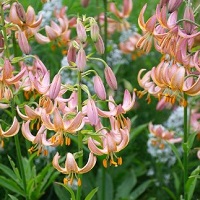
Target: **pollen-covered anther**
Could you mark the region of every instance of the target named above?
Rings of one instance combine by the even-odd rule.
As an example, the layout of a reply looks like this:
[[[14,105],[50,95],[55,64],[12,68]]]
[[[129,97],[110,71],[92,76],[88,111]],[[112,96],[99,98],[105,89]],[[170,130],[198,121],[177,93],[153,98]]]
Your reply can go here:
[[[65,178],[64,177],[63,182],[65,185],[68,184],[68,180],[69,179]]]
[[[43,154],[45,156],[49,155],[48,154],[48,150],[46,149],[44,149]]]
[[[71,142],[71,139],[68,137],[66,137],[65,140],[65,144],[68,146],[70,146]]]
[[[163,143],[162,142],[159,146],[159,147],[162,151],[165,147],[165,144]]]
[[[122,157],[118,157],[117,160],[118,165],[122,165]]]
[[[78,184],[77,182],[78,186],[81,186],[82,183],[80,178],[78,178]]]
[[[0,145],[1,148],[5,147],[4,146],[4,142],[5,141],[1,140]]]
[[[180,106],[186,107],[187,105],[187,101],[185,99],[181,99],[179,105],[180,103]]]
[[[106,169],[107,167],[107,159],[104,159],[103,161],[103,165]]]
[[[118,166],[117,162],[113,161],[115,160],[110,159],[110,166],[113,165],[116,167]]]

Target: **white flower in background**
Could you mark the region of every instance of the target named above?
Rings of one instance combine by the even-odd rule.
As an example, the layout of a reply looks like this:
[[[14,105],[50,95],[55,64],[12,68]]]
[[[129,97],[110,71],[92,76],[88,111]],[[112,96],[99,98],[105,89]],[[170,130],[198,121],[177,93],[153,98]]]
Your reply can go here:
[[[42,9],[39,13],[40,16],[42,13],[43,18],[42,25],[43,26],[47,25],[52,20],[52,16],[55,9],[61,9],[62,5],[62,0],[52,0],[48,2],[44,4],[43,3],[43,7]]]

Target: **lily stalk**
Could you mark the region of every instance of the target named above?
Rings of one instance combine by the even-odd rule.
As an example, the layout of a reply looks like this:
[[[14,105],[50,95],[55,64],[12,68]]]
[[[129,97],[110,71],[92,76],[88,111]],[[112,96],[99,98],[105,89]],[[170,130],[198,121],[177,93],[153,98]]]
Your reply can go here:
[[[186,188],[186,184],[188,179],[188,150],[187,146],[188,138],[188,106],[185,106],[184,109],[184,130],[183,147],[183,157],[184,173],[184,199],[187,200],[188,200],[188,196]],[[184,95],[185,100],[187,101],[187,95]]]
[[[82,111],[82,96],[81,81],[82,75],[80,71],[78,71],[78,111]],[[81,131],[78,131],[78,152],[82,151],[83,148],[82,135]],[[77,193],[76,198],[76,200],[81,200],[81,194],[82,188],[82,184],[80,185],[78,185]],[[83,165],[83,156],[80,156],[78,159],[79,168],[80,167],[84,166]],[[82,183],[82,174],[80,174],[79,173],[78,178]]]

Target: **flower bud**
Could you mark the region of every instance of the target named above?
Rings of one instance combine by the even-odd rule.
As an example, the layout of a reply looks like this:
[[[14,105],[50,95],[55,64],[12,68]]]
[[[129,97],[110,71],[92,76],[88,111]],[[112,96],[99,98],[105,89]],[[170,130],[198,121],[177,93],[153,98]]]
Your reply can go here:
[[[96,42],[98,38],[99,34],[99,28],[97,23],[96,22],[92,22],[91,25],[91,31],[90,29],[91,39],[94,41],[92,42]]]
[[[87,113],[89,121],[92,126],[95,125],[97,125],[99,120],[98,115],[98,113],[97,108],[93,99],[88,99],[87,104]]]
[[[106,81],[111,89],[116,90],[117,90],[118,85],[117,87],[117,81],[114,73],[111,68],[107,66],[104,71],[105,76],[106,80]]]
[[[106,93],[104,85],[102,79],[101,80],[100,76],[96,75],[93,80],[94,84],[94,90],[97,95],[101,100],[105,100],[106,98]]]
[[[15,6],[17,15],[22,22],[25,23],[26,21],[26,15],[25,11],[23,7],[20,3],[16,3]]]
[[[76,63],[77,67],[80,71],[83,71],[86,66],[86,56],[85,52],[83,48],[81,48],[78,52],[76,59]]]
[[[189,6],[187,5],[184,12],[184,16],[183,19],[189,20],[193,22],[195,21],[194,16],[193,10],[192,10],[191,6]],[[195,25],[189,22],[185,21],[183,21],[183,27],[186,32],[186,33],[190,35],[193,31],[195,27]]]
[[[169,0],[168,7],[169,12],[171,13],[178,9],[178,8],[181,4],[183,0]]]
[[[3,52],[4,48],[4,39],[2,33],[0,33],[0,53]]]
[[[74,62],[75,64],[76,58],[76,48],[72,45],[71,44],[68,50],[67,57],[67,58],[69,65],[73,65]]]
[[[29,54],[31,50],[31,48],[26,37],[24,32],[20,31],[18,33],[18,40],[19,46],[23,53],[25,54]]]
[[[95,47],[98,52],[98,53],[103,54],[105,50],[104,43],[101,36],[99,35],[98,34],[98,38],[95,44]]]
[[[85,42],[86,42],[87,37],[85,28],[82,22],[81,22],[78,18],[76,27],[77,35],[79,40],[84,43]]]
[[[81,0],[81,4],[83,7],[87,7],[89,3],[90,0]]]
[[[58,95],[60,91],[61,85],[61,78],[60,74],[59,74],[55,75],[55,76],[53,80],[49,89],[49,95],[50,99],[55,99]]]

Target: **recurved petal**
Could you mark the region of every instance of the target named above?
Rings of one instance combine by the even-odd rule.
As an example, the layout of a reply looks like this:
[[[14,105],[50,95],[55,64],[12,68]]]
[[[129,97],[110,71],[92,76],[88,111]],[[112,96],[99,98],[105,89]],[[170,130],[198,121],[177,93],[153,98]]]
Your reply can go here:
[[[30,124],[30,120],[24,123],[24,121],[22,125],[22,130],[21,128],[23,136],[28,140],[32,142],[34,141],[35,137],[35,135],[34,137],[30,131],[29,124]]]
[[[172,90],[178,90],[182,91],[183,87],[184,80],[185,76],[185,69],[184,67],[180,67],[173,76],[171,82],[171,86]]]
[[[41,119],[47,129],[52,130],[56,129],[55,128],[55,126],[51,121],[49,115],[47,114],[45,110],[44,109],[41,113]]]
[[[73,154],[69,153],[67,153],[65,164],[65,169],[66,173],[70,173],[73,172],[78,173],[79,171],[79,169],[76,162],[74,157]]]
[[[83,174],[81,173],[87,173],[89,171],[95,166],[97,158],[95,158],[97,157],[93,155],[95,154],[90,153],[89,156],[88,162],[86,164],[83,168],[79,168],[79,173]]]
[[[94,142],[94,140],[90,137],[88,140],[88,147],[92,153],[94,153],[96,155],[100,155],[107,154],[107,149],[100,149],[99,146],[98,148]]]
[[[123,101],[122,108],[126,111],[130,110],[134,105],[135,101],[135,92],[133,92],[132,98],[130,92],[126,89],[124,93],[124,97]]]
[[[138,19],[138,23],[140,27],[143,31],[146,31],[146,25],[144,21],[144,13],[146,9],[147,5],[148,4],[145,4],[140,12]]]
[[[3,131],[1,127],[0,128],[0,132],[3,136],[4,137],[11,137],[17,134],[19,130],[20,126],[19,122],[18,122],[16,117],[15,116],[13,122],[11,126],[7,131]]]
[[[120,129],[120,133],[122,137],[121,143],[117,146],[117,152],[121,151],[123,149],[128,145],[129,141],[129,134],[128,129]]]
[[[53,159],[52,163],[54,168],[56,168],[59,172],[63,173],[68,174],[68,173],[65,168],[60,167],[59,163],[58,162],[58,161],[60,157],[58,152],[57,152]]]

